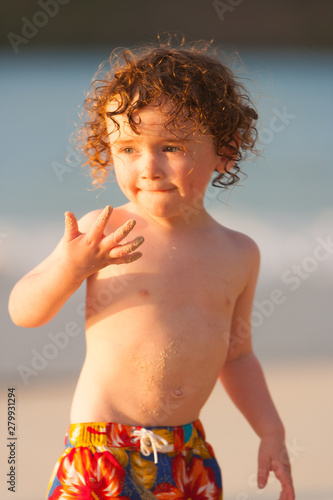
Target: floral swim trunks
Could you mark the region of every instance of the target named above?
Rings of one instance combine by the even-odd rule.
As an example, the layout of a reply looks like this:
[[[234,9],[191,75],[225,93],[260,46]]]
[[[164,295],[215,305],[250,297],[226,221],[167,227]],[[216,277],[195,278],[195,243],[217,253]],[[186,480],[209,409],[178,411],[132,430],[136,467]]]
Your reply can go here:
[[[222,500],[222,487],[221,472],[211,447],[205,440],[204,428],[199,420],[182,426],[170,427],[139,427],[109,423],[95,423],[73,424],[69,426],[65,439],[65,449],[54,469],[49,485],[46,499],[51,500],[61,499],[66,500],[107,500],[117,498],[124,500],[130,499],[191,500]]]

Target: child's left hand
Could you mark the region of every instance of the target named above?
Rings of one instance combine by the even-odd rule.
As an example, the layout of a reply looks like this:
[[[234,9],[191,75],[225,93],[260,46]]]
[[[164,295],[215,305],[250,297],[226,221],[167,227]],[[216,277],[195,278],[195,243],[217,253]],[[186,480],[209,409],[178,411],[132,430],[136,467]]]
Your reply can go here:
[[[270,470],[273,471],[276,477],[281,482],[282,490],[279,500],[295,500],[295,495],[291,473],[291,468],[288,454],[282,434],[271,434],[262,437],[259,449],[258,462],[258,487],[263,488],[266,486]]]

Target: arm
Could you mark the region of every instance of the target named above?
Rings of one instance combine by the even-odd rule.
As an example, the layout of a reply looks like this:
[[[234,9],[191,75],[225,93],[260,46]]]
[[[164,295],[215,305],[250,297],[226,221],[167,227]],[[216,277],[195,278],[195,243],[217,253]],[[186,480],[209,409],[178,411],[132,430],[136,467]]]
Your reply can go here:
[[[112,211],[112,207],[106,207],[95,220],[96,214],[90,214],[82,219],[82,226],[87,229],[87,233],[81,233],[78,228],[78,224],[74,215],[70,212],[66,212],[64,236],[52,254],[19,281],[12,290],[9,301],[9,312],[14,323],[19,326],[30,327],[35,327],[43,325],[52,319],[68,299],[80,286],[86,278],[98,271],[111,264],[118,264],[129,263],[141,257],[141,252],[132,253],[143,242],[143,238],[139,237],[123,246],[118,244],[130,233],[136,222],[131,220],[112,233],[105,237],[104,232]]]
[[[258,485],[261,489],[266,485],[270,469],[280,481],[282,486],[281,500],[291,500],[295,499],[291,475],[289,460],[285,445],[285,433],[283,425],[270,395],[262,369],[252,350],[251,319],[252,308],[259,267],[259,252],[256,246],[252,243],[249,249],[249,259],[248,264],[249,274],[246,286],[238,299],[234,309],[227,360],[220,374],[220,379],[229,396],[261,439],[258,461]]]

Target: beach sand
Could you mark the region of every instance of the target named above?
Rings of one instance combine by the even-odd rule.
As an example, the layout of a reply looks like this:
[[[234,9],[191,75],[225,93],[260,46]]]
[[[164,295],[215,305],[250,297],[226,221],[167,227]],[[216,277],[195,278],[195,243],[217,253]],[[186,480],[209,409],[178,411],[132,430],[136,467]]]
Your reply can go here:
[[[304,361],[277,363],[265,362],[264,369],[272,394],[287,428],[287,441],[292,463],[297,499],[304,500],[333,500],[333,406],[332,395],[333,365],[329,361],[319,360]],[[68,421],[71,401],[76,381],[71,378],[62,381],[34,382],[27,386],[16,386],[17,405],[16,488],[15,494],[7,490],[5,477],[9,469],[7,462],[8,451],[6,437],[6,386],[1,392],[1,455],[1,483],[0,496],[2,500],[42,500],[54,465],[63,448],[63,440]],[[277,500],[279,491],[277,481],[272,479],[264,492],[258,491],[255,485],[258,438],[238,411],[230,401],[221,386],[217,385],[200,416],[206,429],[207,439],[213,446],[223,471],[224,491],[224,500]]]

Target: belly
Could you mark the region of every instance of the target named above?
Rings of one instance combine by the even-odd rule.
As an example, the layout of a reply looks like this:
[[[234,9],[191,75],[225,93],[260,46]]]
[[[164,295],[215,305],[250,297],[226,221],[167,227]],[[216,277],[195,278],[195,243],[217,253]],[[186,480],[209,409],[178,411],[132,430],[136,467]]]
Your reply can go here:
[[[150,308],[149,312],[142,307],[137,311],[122,311],[96,323],[87,329],[87,355],[74,398],[71,417],[73,422],[96,421],[110,421],[132,425],[182,425],[198,418],[200,410],[211,392],[225,360],[227,349],[227,325],[217,325],[216,321],[201,314],[199,319],[193,310],[188,317],[185,310],[180,317],[175,313],[173,322],[169,316],[164,318],[160,310]]]
[[[154,273],[152,268],[151,273],[139,273],[109,277],[106,273],[89,281],[87,291],[87,354],[74,398],[71,417],[73,422],[108,421],[132,425],[181,425],[195,420],[214,386],[226,356],[234,298],[226,284],[224,288],[206,273],[207,286],[203,292],[201,285],[204,275],[179,269],[163,273]]]

